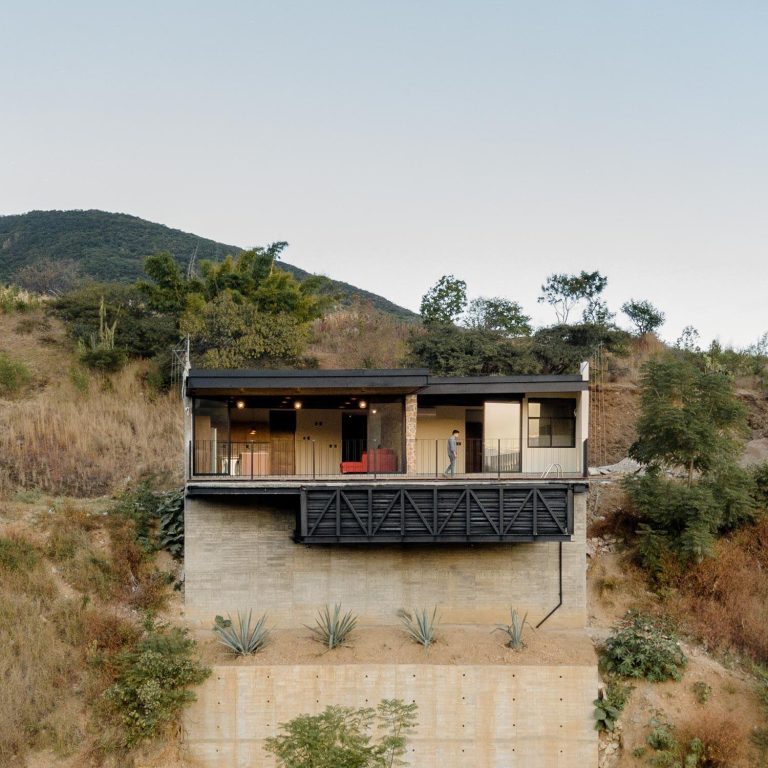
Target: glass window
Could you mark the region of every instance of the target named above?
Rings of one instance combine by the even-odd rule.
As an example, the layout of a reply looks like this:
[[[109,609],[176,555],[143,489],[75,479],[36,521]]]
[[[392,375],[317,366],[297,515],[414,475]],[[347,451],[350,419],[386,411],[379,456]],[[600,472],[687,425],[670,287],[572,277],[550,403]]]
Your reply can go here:
[[[569,398],[551,398],[553,399],[530,400],[528,404],[528,447],[557,447],[570,448],[575,447],[576,403],[575,399]]]
[[[229,474],[228,462],[230,453],[229,441],[230,437],[229,410],[227,401],[196,398],[194,402],[193,446],[194,450],[193,474]]]

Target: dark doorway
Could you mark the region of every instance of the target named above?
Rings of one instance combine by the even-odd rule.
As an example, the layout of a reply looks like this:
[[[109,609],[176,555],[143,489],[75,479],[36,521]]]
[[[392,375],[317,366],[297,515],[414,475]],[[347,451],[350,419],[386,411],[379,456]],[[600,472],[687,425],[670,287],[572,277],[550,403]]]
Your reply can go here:
[[[361,461],[363,452],[367,450],[367,414],[363,413],[342,413],[342,462],[353,461],[357,462]]]
[[[465,452],[466,460],[466,472],[471,473],[478,473],[483,471],[483,410],[469,409],[466,412],[465,432],[466,448]]]
[[[281,410],[273,410],[269,412],[271,474],[286,475],[293,475],[295,471],[295,445],[296,415],[295,411]]]

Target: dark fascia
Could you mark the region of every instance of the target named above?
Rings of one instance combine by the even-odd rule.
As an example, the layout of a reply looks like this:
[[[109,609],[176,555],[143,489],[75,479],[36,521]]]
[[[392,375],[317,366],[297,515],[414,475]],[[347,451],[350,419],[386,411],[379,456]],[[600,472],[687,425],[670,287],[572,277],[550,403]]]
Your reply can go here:
[[[348,391],[363,392],[380,390],[405,394],[416,392],[428,384],[429,375],[427,369],[406,369],[288,370],[219,370],[191,369],[187,379],[187,394],[242,393],[299,393]]]
[[[417,393],[427,395],[454,394],[496,394],[538,392],[570,392],[588,389],[588,383],[578,375],[541,375],[462,377],[438,377],[430,375],[427,369],[265,370],[254,369],[225,370],[191,369],[187,378],[186,389],[189,395],[201,394],[294,393],[327,392],[348,390],[357,392],[386,391],[407,394]]]

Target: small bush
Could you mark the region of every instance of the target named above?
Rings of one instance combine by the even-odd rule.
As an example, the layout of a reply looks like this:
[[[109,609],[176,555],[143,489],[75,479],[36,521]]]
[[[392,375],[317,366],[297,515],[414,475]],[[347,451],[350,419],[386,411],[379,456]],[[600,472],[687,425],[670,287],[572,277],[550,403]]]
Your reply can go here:
[[[11,315],[17,312],[24,312],[40,306],[41,302],[40,298],[14,285],[0,285],[0,313]]]
[[[500,625],[496,627],[494,631],[500,631],[507,635],[507,647],[518,650],[524,647],[522,639],[522,635],[525,624],[531,626],[527,619],[527,613],[523,616],[522,620],[520,620],[516,609],[511,609],[511,623],[508,625]]]
[[[752,468],[753,492],[754,497],[757,504],[764,509],[768,511],[768,462],[765,462]]]
[[[404,610],[399,611],[399,615],[408,634],[413,640],[427,648],[435,641],[436,628],[439,623],[439,619],[437,615],[437,607],[434,607],[431,617],[426,607],[419,611],[414,610],[412,614]]]
[[[370,708],[356,709],[330,705],[319,715],[302,715],[280,725],[282,733],[265,741],[265,750],[275,756],[280,768],[299,768],[306,765],[315,768],[381,768],[404,764],[400,759],[406,752],[408,735],[412,733],[417,721],[416,717],[417,707],[416,703],[406,704],[400,700],[383,700],[375,710]],[[375,723],[379,732],[375,738],[371,732]]]
[[[617,680],[611,680],[605,691],[600,691],[597,699],[593,701],[594,707],[595,729],[599,731],[613,731],[617,720],[624,708],[634,687]]]
[[[327,646],[329,650],[342,645],[355,629],[357,622],[357,617],[350,611],[341,616],[341,604],[336,604],[332,615],[328,604],[317,614],[315,627],[306,626],[313,634],[315,639]]]
[[[149,624],[143,637],[133,649],[121,653],[117,659],[118,674],[115,682],[104,694],[112,715],[123,729],[119,746],[129,748],[163,733],[177,718],[184,706],[196,699],[190,687],[201,683],[210,675],[210,670],[202,665],[196,657],[196,643],[180,628],[169,629]]]
[[[166,550],[176,559],[182,559],[184,550],[184,490],[169,491],[161,497],[161,502],[157,508],[156,513],[160,521],[160,528],[158,542],[159,547]]]
[[[35,547],[21,537],[15,536],[0,537],[0,569],[11,571],[27,571],[32,569],[39,561],[39,555]]]
[[[685,667],[687,660],[679,645],[677,638],[668,623],[638,613],[630,612],[604,646],[601,662],[605,671],[622,677],[643,678],[653,682],[660,682],[670,679],[681,680],[681,670]]]
[[[93,370],[104,374],[117,373],[124,367],[128,360],[127,353],[122,349],[117,348],[107,349],[82,349],[79,355],[80,363]]]
[[[252,618],[252,613],[250,609],[246,617],[238,613],[236,627],[229,616],[225,619],[221,616],[216,616],[213,630],[218,635],[218,642],[237,655],[245,656],[253,654],[264,648],[269,639],[270,630],[266,628],[266,614],[262,615],[253,627],[251,626]]]
[[[693,683],[692,690],[697,703],[704,705],[710,699],[712,692],[712,688],[705,682],[700,680]]]
[[[677,736],[680,751],[689,761],[682,764],[686,766],[690,765],[705,768],[727,768],[740,763],[745,756],[745,748],[749,741],[748,734],[740,723],[730,720],[715,712],[703,710],[690,720],[678,725]],[[695,755],[698,761],[693,763],[693,758],[687,755]]]
[[[0,352],[0,397],[12,397],[20,393],[24,388],[28,387],[32,379],[32,375],[29,369],[23,362],[12,359],[9,355]]]

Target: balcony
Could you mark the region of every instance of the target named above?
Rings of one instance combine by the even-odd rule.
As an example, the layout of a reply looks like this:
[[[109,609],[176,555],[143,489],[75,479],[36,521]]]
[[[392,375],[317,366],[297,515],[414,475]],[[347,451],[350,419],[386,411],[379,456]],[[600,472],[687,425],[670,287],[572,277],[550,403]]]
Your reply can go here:
[[[194,441],[189,444],[188,474],[190,480],[235,482],[340,481],[359,484],[374,481],[422,480],[427,481],[520,479],[525,476],[522,472],[522,447],[520,438],[466,439],[460,441],[453,473],[449,473],[448,440],[420,438],[370,448],[367,440],[335,440],[326,441],[292,438],[263,441]],[[549,471],[530,473],[526,477],[579,477],[581,473],[573,465],[574,450],[570,448],[549,450],[550,464]]]

